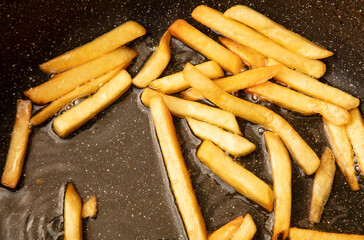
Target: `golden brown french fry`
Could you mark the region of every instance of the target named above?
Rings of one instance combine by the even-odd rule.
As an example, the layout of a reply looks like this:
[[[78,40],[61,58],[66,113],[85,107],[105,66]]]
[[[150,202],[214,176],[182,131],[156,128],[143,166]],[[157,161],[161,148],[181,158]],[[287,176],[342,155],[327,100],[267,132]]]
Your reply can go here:
[[[303,229],[297,228],[295,227],[290,229],[289,238],[291,240],[364,240],[364,235],[346,234],[340,233],[322,232],[313,230]]]
[[[350,186],[351,190],[355,191],[360,190],[360,188],[355,175],[354,166],[354,159],[353,152],[346,130],[345,126],[338,126],[334,124],[328,120],[323,118],[324,126],[325,131],[336,160],[336,162],[341,172],[342,172]]]
[[[235,232],[232,237],[231,240],[252,240],[257,230],[256,226],[250,214],[248,214],[244,217],[243,221],[239,227]]]
[[[227,48],[238,55],[244,62],[251,66],[256,67],[264,67],[266,63],[267,58],[263,55],[254,50],[234,41],[228,38],[224,37],[219,37],[219,41]]]
[[[120,97],[128,90],[131,85],[131,78],[127,71],[123,70],[110,80],[103,86],[92,96],[74,107],[63,114],[56,118],[53,124],[53,128],[56,133],[62,138],[66,137],[71,133],[83,125],[91,119],[96,115],[114,102]]]
[[[319,78],[325,73],[326,67],[323,62],[306,58],[287,49],[247,26],[232,19],[225,17],[220,11],[201,5],[193,10],[192,16],[194,19],[203,24],[244,45],[258,52],[267,57],[277,59],[287,66],[293,69],[296,69],[311,76]]]
[[[241,59],[235,54],[204,34],[182,19],[177,19],[167,30],[175,37],[208,58],[208,59],[216,61],[223,69],[231,73],[236,74],[240,72],[242,68],[243,64]]]
[[[321,162],[319,167],[315,175],[313,186],[311,204],[309,217],[309,221],[312,222],[319,223],[324,207],[330,195],[336,169],[335,158],[333,154],[330,149],[327,146],[321,158]]]
[[[238,192],[247,198],[255,202],[267,210],[272,212],[274,198],[272,189],[263,181],[257,177],[251,172],[247,170],[242,166],[234,161],[228,156],[218,147],[211,142],[212,141],[205,140],[200,146],[197,152],[197,158],[213,172],[217,176],[222,180],[234,188]]]
[[[113,51],[72,69],[59,74],[47,81],[39,85],[24,92],[24,94],[34,102],[40,105],[47,103],[56,99],[69,92],[78,86],[94,78],[102,75],[113,69],[119,67],[126,68],[132,59],[137,56],[137,52],[135,50],[125,47]]]
[[[179,92],[189,87],[189,85],[183,78],[183,73],[182,71],[153,81],[148,85],[152,88],[162,92],[166,94],[170,94]],[[218,78],[224,76],[224,72],[218,64],[214,61],[210,61],[200,64],[196,65],[197,70],[198,69],[212,79]]]
[[[237,230],[243,221],[243,216],[239,216],[221,227],[208,236],[208,240],[230,240],[235,231]]]
[[[213,142],[221,148],[235,156],[244,156],[252,152],[256,149],[256,146],[248,140],[239,135],[229,132],[225,131],[218,127],[205,122],[199,121],[189,117],[186,118],[191,129],[196,136],[203,140],[209,140]]]
[[[165,32],[160,41],[159,45],[157,49],[148,60],[132,81],[133,85],[134,85],[140,88],[144,88],[148,86],[149,83],[159,77],[167,66],[170,60],[171,55],[170,48],[170,44],[171,36],[169,32]]]
[[[27,148],[28,144],[28,140],[30,132],[30,127],[29,120],[31,116],[32,106],[31,101],[19,99],[17,101],[17,105],[16,118],[11,135],[11,139],[6,162],[4,170],[2,177],[1,182],[4,186],[11,188],[15,188],[21,176],[22,171]]]
[[[276,64],[274,68],[264,67],[248,70],[238,74],[231,76],[214,80],[214,84],[215,83],[225,91],[229,93],[235,92],[240,90],[260,84],[270,79],[277,74],[278,74],[282,66],[277,65]],[[181,93],[181,95],[184,99],[191,100],[195,101],[203,99],[203,97],[195,88],[191,88]]]
[[[264,134],[266,147],[269,154],[270,162],[273,178],[273,189],[275,198],[274,209],[274,218],[272,239],[286,239],[288,236],[290,225],[291,216],[292,188],[292,177],[291,162],[289,154],[279,137],[275,135],[275,133],[266,130]]]
[[[357,108],[350,110],[351,117],[351,121],[346,127],[346,131],[351,143],[360,167],[361,171],[364,175],[364,121],[362,116],[358,108]]]
[[[172,117],[162,97],[157,95],[150,100],[150,107],[155,127],[159,141],[170,182],[179,210],[184,222],[188,237],[192,240],[200,240],[207,239],[206,229],[204,220],[196,197],[193,188],[178,141],[175,130]]]
[[[145,88],[143,92],[141,98],[142,101],[145,106],[149,107],[151,98],[156,95],[161,95],[172,114],[176,116],[181,118],[190,117],[203,121],[207,122],[220,127],[224,129],[240,135],[242,134],[240,130],[239,126],[235,117],[232,113],[216,108],[205,105],[200,103],[189,101],[175,97],[164,94],[156,91],[149,88]]]
[[[83,217],[81,218],[96,217],[97,213],[97,200],[95,196],[89,198],[84,202],[86,203],[83,203],[81,216]]]
[[[274,79],[278,81],[283,83],[291,88],[310,96],[320,99],[339,106],[349,110],[358,106],[359,104],[359,99],[354,97],[347,93],[338,89],[323,83],[314,78],[308,76],[304,74],[288,68],[283,66],[280,72],[274,76]],[[267,63],[268,67],[280,63],[273,59],[269,58]]]
[[[102,55],[112,51],[121,46],[147,33],[143,26],[133,21],[128,21],[88,43],[63,54],[40,65],[40,67],[44,72],[49,73],[58,73],[69,69],[87,62],[101,56]]]
[[[344,125],[350,122],[350,116],[349,112],[345,109],[333,104],[317,99],[308,96],[301,93],[295,91],[291,89],[268,81],[264,83],[245,89],[245,92],[258,95],[267,100],[284,108],[294,111],[298,112],[305,115],[312,115],[318,113],[327,119],[331,121],[337,125]]]
[[[67,240],[81,240],[83,239],[82,230],[82,220],[81,216],[82,206],[82,200],[81,198],[74,187],[72,183],[68,183],[65,195],[64,206],[64,239]]]
[[[189,82],[192,87],[197,89],[204,97],[219,107],[235,114],[235,115],[253,123],[264,125],[277,133],[290,151],[293,157],[304,172],[308,175],[313,174],[319,166],[320,161],[315,153],[292,127],[289,123],[280,116],[272,111],[260,105],[249,102],[229,94],[215,84],[192,65],[188,63],[183,71],[185,80]]]
[[[333,53],[301,36],[300,35],[289,30],[260,13],[246,6],[240,5],[236,5],[225,11],[224,16],[234,19],[254,29],[288,49],[296,53],[308,58],[313,59],[320,59],[329,57],[333,55]]]

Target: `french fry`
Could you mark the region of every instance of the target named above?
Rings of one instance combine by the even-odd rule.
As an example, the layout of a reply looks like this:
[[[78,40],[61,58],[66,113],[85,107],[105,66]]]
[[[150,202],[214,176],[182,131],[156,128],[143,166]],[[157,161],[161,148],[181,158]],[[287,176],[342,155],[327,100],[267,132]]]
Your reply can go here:
[[[186,117],[189,125],[194,134],[199,138],[203,140],[209,140],[213,142],[221,148],[235,156],[244,156],[252,152],[256,149],[256,146],[248,140],[239,135],[229,132],[225,131],[218,127],[205,122],[199,121],[189,117]]]
[[[292,177],[291,162],[289,154],[279,137],[274,134],[275,133],[266,130],[264,134],[266,147],[268,151],[269,155],[273,178],[273,189],[275,198],[274,209],[274,218],[272,239],[286,239],[288,236],[290,225],[291,216],[292,188]]]
[[[235,54],[204,34],[182,19],[177,19],[167,30],[175,37],[208,58],[208,59],[216,61],[223,69],[233,74],[241,72],[243,64],[241,59]]]
[[[150,106],[150,99],[154,96],[161,95],[172,114],[176,116],[181,118],[190,117],[203,121],[207,122],[220,127],[228,131],[241,135],[240,129],[235,117],[232,113],[219,109],[205,105],[200,103],[189,101],[175,97],[164,94],[156,91],[149,88],[145,88],[143,92],[141,98],[144,105],[148,107]]]
[[[364,235],[346,234],[340,233],[322,232],[313,230],[303,229],[297,228],[295,227],[290,229],[289,238],[291,240],[364,240]]]
[[[68,183],[65,195],[64,206],[64,239],[67,240],[81,240],[83,239],[82,230],[82,220],[81,216],[82,206],[82,200],[81,198],[74,187],[72,183]]]
[[[240,5],[236,5],[225,11],[224,16],[234,19],[254,29],[288,49],[298,54],[311,59],[320,59],[329,57],[333,55],[333,53],[301,36],[300,35],[289,30],[260,13],[246,6]]]
[[[82,212],[81,214],[82,218],[95,217],[96,217],[97,213],[97,200],[95,196],[88,198],[84,204],[83,204],[82,208]]]
[[[269,67],[264,67],[248,70],[238,74],[231,76],[214,80],[214,84],[215,83],[225,91],[229,93],[235,92],[240,90],[260,84],[270,79],[274,76],[280,72],[281,66],[275,65],[274,69]],[[182,92],[181,95],[184,99],[191,100],[195,101],[203,99],[203,97],[195,88],[191,88]]]
[[[159,77],[167,66],[170,60],[171,55],[170,48],[170,44],[171,36],[169,32],[165,32],[160,41],[159,45],[157,49],[148,60],[132,81],[133,85],[134,85],[140,88],[144,88],[148,86],[149,83]]]
[[[153,81],[148,85],[152,88],[162,92],[166,94],[170,94],[179,92],[189,87],[189,85],[183,78],[183,73],[182,71]],[[197,70],[198,69],[212,79],[219,78],[224,76],[224,72],[218,64],[214,61],[210,61],[200,64],[196,65]]]
[[[23,168],[24,160],[28,144],[28,140],[30,132],[30,127],[29,120],[31,116],[32,106],[31,101],[19,99],[17,101],[17,105],[16,118],[11,135],[11,139],[6,162],[4,170],[2,177],[1,182],[4,186],[11,188],[15,188],[19,181]]]
[[[272,111],[260,105],[249,102],[229,94],[215,84],[192,65],[188,63],[183,71],[185,80],[189,82],[192,87],[197,89],[205,98],[221,108],[233,113],[237,116],[256,124],[260,124],[265,126],[276,132],[285,144],[300,167],[307,175],[313,174],[319,166],[320,161],[315,153],[292,127],[289,123],[280,116]]]
[[[71,133],[83,125],[91,119],[96,115],[114,102],[124,94],[128,90],[131,85],[131,78],[129,74],[124,70],[117,74],[114,78],[109,81],[97,91],[94,95],[67,111],[63,114],[56,118],[53,124],[53,128],[57,135],[63,138],[67,137]]]
[[[357,108],[350,110],[351,117],[351,121],[346,127],[346,131],[352,145],[362,173],[364,174],[364,121],[362,116],[358,108]]]
[[[263,181],[257,177],[251,172],[247,170],[242,166],[234,161],[228,156],[218,147],[211,142],[212,141],[205,140],[200,146],[197,152],[197,158],[213,172],[217,176],[222,180],[234,188],[238,192],[247,198],[253,201],[269,211],[272,211],[274,198],[272,189]]]
[[[108,81],[116,75],[121,69],[121,67],[119,67],[102,76],[88,82],[66,94],[60,97],[52,102],[31,118],[30,123],[32,126],[36,126],[44,122],[57,113],[60,109],[66,105],[71,101],[79,97],[85,96],[93,93],[96,91]]]
[[[231,240],[252,240],[257,230],[256,226],[250,214],[248,214],[244,217],[243,221],[239,227],[235,232],[232,237]]]
[[[245,89],[245,92],[261,96],[263,100],[266,99],[271,102],[280,106],[287,109],[298,112],[305,115],[311,115],[319,113],[324,117],[337,125],[344,125],[350,122],[350,116],[349,112],[345,109],[333,104],[320,100],[316,99],[295,91],[289,88],[268,81],[264,83]]]
[[[274,76],[274,79],[278,81],[283,83],[291,88],[308,95],[339,106],[349,110],[358,106],[359,104],[359,99],[354,97],[347,93],[338,89],[323,83],[314,78],[308,76],[304,74],[294,70],[288,68],[283,66],[280,72]],[[267,63],[268,67],[280,63],[273,59],[269,58]]]
[[[188,235],[189,239],[194,240],[200,240],[207,239],[206,229],[204,220],[196,197],[193,188],[178,141],[172,117],[162,97],[157,95],[150,100],[150,107],[154,123],[168,174],[173,192]]]
[[[330,195],[336,169],[335,158],[333,154],[330,149],[327,146],[321,158],[321,162],[319,167],[315,175],[313,186],[311,204],[309,216],[309,222],[319,223],[324,207]]]
[[[345,126],[338,126],[327,120],[323,118],[324,128],[337,164],[341,172],[342,172],[350,186],[351,190],[355,191],[360,190],[360,188],[355,175],[354,166],[354,159],[353,152],[346,130]]]
[[[132,59],[137,56],[137,52],[135,50],[125,47],[113,51],[91,61],[62,73],[59,74],[47,81],[39,85],[24,92],[24,94],[34,102],[40,105],[42,105],[54,100],[69,92],[78,86],[90,80],[118,67],[125,68],[129,65]]]
[[[243,216],[239,216],[221,227],[208,236],[208,240],[230,240],[235,231],[237,230],[243,221]]]
[[[287,49],[247,26],[232,19],[226,17],[220,12],[206,6],[200,5],[192,12],[192,17],[199,22],[219,32],[235,41],[244,45],[260,53],[265,56],[279,60],[285,65],[293,69],[296,69],[311,76],[318,78],[322,76],[326,71],[326,67],[323,62],[306,58]]]
[[[72,68],[92,60],[114,50],[119,47],[147,33],[143,26],[133,21],[128,21],[88,43],[63,54],[40,65],[40,67],[44,72],[49,73],[58,73]]]

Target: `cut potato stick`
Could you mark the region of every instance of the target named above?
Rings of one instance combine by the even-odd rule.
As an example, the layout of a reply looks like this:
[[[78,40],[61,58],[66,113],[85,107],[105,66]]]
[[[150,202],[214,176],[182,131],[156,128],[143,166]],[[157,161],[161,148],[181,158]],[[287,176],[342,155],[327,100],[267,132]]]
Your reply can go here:
[[[358,108],[357,108],[350,110],[351,117],[351,121],[346,127],[346,131],[351,143],[360,167],[361,171],[364,175],[364,121],[362,116]]]
[[[197,89],[204,97],[219,107],[235,114],[235,115],[253,123],[263,125],[271,129],[278,134],[289,150],[299,166],[308,175],[313,174],[319,166],[320,161],[315,153],[292,127],[287,121],[277,114],[263,106],[249,102],[229,94],[215,84],[192,65],[188,63],[183,71],[185,80],[189,82],[192,87]]]
[[[241,59],[234,53],[224,47],[209,37],[204,34],[182,19],[177,19],[167,30],[175,37],[208,58],[208,59],[216,61],[223,69],[231,73],[236,74],[240,72],[242,68],[243,64]]]
[[[162,92],[166,94],[170,94],[179,92],[189,87],[189,85],[183,78],[183,73],[182,71],[153,81],[148,85],[152,88]],[[197,70],[198,69],[205,74],[211,79],[219,78],[224,76],[224,72],[218,64],[214,61],[209,61],[204,63],[196,65]]]
[[[327,120],[323,118],[324,126],[325,131],[336,160],[336,162],[341,172],[342,172],[350,186],[351,190],[355,191],[360,190],[360,188],[355,175],[354,166],[354,159],[352,147],[347,134],[345,126],[338,126]]]
[[[148,60],[132,81],[133,85],[134,85],[140,88],[144,88],[148,86],[149,83],[159,77],[167,66],[169,62],[171,57],[170,46],[170,42],[171,36],[169,32],[165,32],[160,41],[159,45],[157,49]]]
[[[267,58],[261,54],[254,50],[234,41],[228,38],[224,37],[219,37],[219,41],[227,48],[238,55],[244,62],[251,66],[256,67],[264,67],[266,63]]]
[[[84,204],[83,203],[82,210],[82,215],[81,213],[82,218],[95,217],[96,217],[97,213],[97,200],[95,196],[88,198]]]
[[[281,71],[276,75],[275,74],[274,79],[278,81],[283,83],[291,88],[308,95],[339,106],[349,110],[358,106],[359,104],[359,99],[354,97],[347,93],[338,89],[323,83],[314,78],[308,76],[304,74],[288,68],[283,66]],[[273,59],[269,58],[267,63],[268,67],[280,63]]]
[[[82,206],[82,200],[81,198],[74,187],[72,183],[68,183],[65,195],[64,206],[64,239],[67,240],[81,240],[83,239],[82,232],[82,220],[81,216]]]
[[[228,156],[218,147],[211,142],[212,141],[205,140],[198,149],[197,154],[197,158],[213,172],[217,176],[222,180],[234,188],[238,192],[247,198],[253,201],[269,211],[272,211],[274,198],[272,189],[263,181],[257,177],[251,172],[247,170],[242,166],[234,161]]]
[[[204,220],[196,197],[193,188],[178,141],[172,117],[162,97],[157,95],[150,100],[150,107],[156,131],[161,149],[173,192],[188,235],[189,239],[194,240],[200,240],[207,239],[206,229]]]
[[[345,109],[333,104],[320,100],[316,99],[295,91],[289,88],[268,81],[264,83],[245,89],[245,92],[258,95],[264,99],[289,110],[295,111],[305,115],[312,115],[318,113],[327,119],[331,121],[337,125],[344,125],[350,122],[350,116],[349,112]]]
[[[117,74],[117,75],[98,90],[94,95],[67,111],[63,114],[56,118],[53,124],[53,128],[56,133],[62,138],[67,137],[71,133],[83,125],[91,119],[96,115],[114,102],[124,94],[128,90],[131,85],[131,78],[129,74],[124,70],[123,70]]]
[[[186,117],[189,125],[194,134],[199,138],[203,140],[209,140],[213,142],[221,148],[226,151],[235,156],[244,156],[252,152],[256,149],[255,145],[245,138],[236,134],[229,132],[225,131],[218,127],[205,122],[199,121],[192,118]]]
[[[208,240],[230,240],[235,231],[237,230],[243,221],[243,216],[239,216],[221,227],[208,236]]]
[[[319,167],[315,175],[313,186],[311,204],[309,218],[309,222],[319,223],[324,207],[330,195],[336,169],[335,158],[333,154],[327,146],[321,158],[321,162]]]
[[[63,107],[72,101],[78,98],[84,96],[94,93],[96,91],[108,81],[116,75],[121,69],[121,67],[119,67],[102,76],[88,82],[66,94],[55,100],[45,107],[39,112],[31,118],[30,122],[32,126],[36,126],[44,122],[54,115]]]
[[[19,99],[17,101],[17,105],[16,118],[11,135],[11,139],[6,162],[4,171],[2,176],[1,183],[5,186],[11,188],[15,188],[20,179],[23,168],[24,160],[28,144],[28,140],[30,132],[30,127],[29,120],[31,116],[32,106],[31,101]]]
[[[291,162],[289,154],[279,137],[275,135],[275,133],[266,130],[264,134],[266,147],[269,154],[270,162],[273,178],[273,189],[275,198],[274,209],[274,218],[272,239],[286,239],[288,236],[290,226],[291,214],[292,190],[292,177]]]
[[[341,233],[322,232],[313,230],[303,229],[297,228],[295,227],[290,229],[289,238],[291,240],[364,240],[364,235],[345,234]]]
[[[44,72],[49,73],[58,73],[69,69],[87,62],[103,55],[114,50],[119,47],[147,33],[143,26],[133,21],[128,21],[117,27],[109,32],[102,35],[92,41],[88,43],[63,54],[40,65],[40,67]]]
[[[270,79],[274,76],[280,72],[281,66],[275,64],[275,68],[264,67],[248,70],[238,74],[231,76],[214,80],[214,84],[215,83],[225,91],[229,93],[235,92],[240,90],[260,84]],[[203,99],[203,97],[195,88],[191,88],[181,93],[181,95],[184,99],[191,100],[195,101]]]
[[[145,88],[143,92],[141,98],[142,101],[145,106],[149,107],[151,98],[156,95],[161,95],[172,114],[176,116],[181,118],[190,117],[203,121],[207,122],[220,127],[228,131],[241,135],[241,132],[239,126],[235,117],[232,113],[219,109],[205,105],[200,103],[189,101],[175,97],[164,94],[156,91],[149,88]]]
[[[49,80],[39,85],[24,92],[24,94],[34,102],[41,105],[47,103],[56,99],[69,92],[78,86],[88,81],[93,78],[98,77],[118,67],[126,68],[132,59],[137,56],[137,52],[134,50],[123,46],[122,48],[115,50],[89,62],[57,75]]]
[[[296,53],[308,58],[313,59],[320,59],[329,57],[333,55],[333,53],[318,45],[312,42],[298,34],[289,30],[260,13],[246,6],[240,5],[236,5],[227,10],[224,14],[224,16],[234,19],[254,29],[288,49]]]
[[[326,67],[323,62],[306,58],[287,49],[247,26],[232,19],[226,17],[220,12],[214,9],[201,5],[194,9],[192,16],[195,20],[246,46],[258,52],[267,57],[277,59],[287,66],[293,69],[296,69],[311,76],[319,78],[325,73]]]
[[[248,214],[244,217],[243,221],[239,227],[235,232],[232,237],[231,240],[252,240],[257,230],[256,226],[250,214]]]

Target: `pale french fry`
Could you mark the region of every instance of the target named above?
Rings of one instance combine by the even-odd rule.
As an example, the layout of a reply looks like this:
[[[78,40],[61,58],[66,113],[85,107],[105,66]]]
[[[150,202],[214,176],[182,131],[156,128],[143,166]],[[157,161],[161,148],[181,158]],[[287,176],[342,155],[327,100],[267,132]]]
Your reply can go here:
[[[340,233],[322,232],[313,230],[303,229],[297,228],[295,227],[290,229],[289,235],[289,239],[292,240],[364,240],[364,235],[346,234]]]
[[[135,50],[125,47],[113,51],[72,69],[61,73],[41,84],[24,92],[24,94],[34,102],[40,105],[47,103],[56,99],[69,92],[78,86],[96,77],[98,77],[118,67],[126,68],[132,59],[137,56],[137,52]]]
[[[251,66],[256,67],[264,67],[266,63],[267,58],[261,54],[254,50],[234,41],[228,38],[224,37],[219,37],[219,41],[227,48],[238,55],[244,62]]]
[[[309,221],[312,222],[319,223],[324,207],[330,195],[336,169],[335,158],[333,154],[330,149],[327,146],[321,158],[321,162],[319,167],[315,175],[313,186],[311,204],[309,216]]]
[[[239,135],[229,132],[225,131],[218,127],[205,122],[199,121],[189,117],[186,117],[189,125],[194,134],[199,138],[203,140],[209,140],[213,142],[221,148],[235,156],[244,156],[252,152],[256,149],[256,146],[248,140]]]
[[[291,213],[292,191],[292,177],[291,162],[289,154],[279,137],[275,135],[275,133],[269,131],[265,131],[264,135],[265,139],[265,144],[269,155],[273,178],[273,189],[275,198],[274,209],[274,218],[272,239],[287,239],[290,227]]]
[[[153,81],[148,85],[152,88],[162,92],[166,94],[170,94],[179,92],[189,87],[189,85],[183,78],[183,73],[182,71]],[[200,64],[196,65],[197,70],[198,69],[212,79],[219,78],[224,76],[224,72],[218,64],[214,61],[210,61]]]
[[[222,180],[234,188],[238,192],[247,198],[253,201],[269,211],[272,211],[274,198],[272,189],[263,181],[257,177],[251,172],[247,170],[242,166],[234,161],[228,156],[218,147],[211,142],[212,141],[205,140],[200,146],[197,152],[197,158],[213,172],[217,176]]]
[[[285,144],[300,167],[307,175],[313,174],[319,166],[320,161],[315,153],[292,127],[289,123],[280,116],[272,111],[260,105],[249,102],[229,94],[215,84],[192,65],[188,63],[183,71],[185,80],[189,82],[192,87],[197,89],[204,97],[219,107],[235,114],[235,115],[253,123],[264,125],[276,132]]]
[[[81,216],[83,217],[81,218],[96,217],[97,213],[97,200],[95,196],[89,198],[84,202],[86,203],[83,203]]]
[[[354,166],[354,159],[353,152],[346,130],[345,126],[338,126],[327,120],[323,118],[324,128],[337,164],[341,172],[342,172],[350,186],[351,190],[355,191],[360,190],[360,188],[355,175]]]
[[[241,72],[243,64],[241,59],[234,53],[224,47],[209,37],[204,34],[182,19],[178,19],[167,29],[172,35],[211,60],[215,61],[225,70],[231,73],[236,74]]]
[[[16,118],[11,135],[11,139],[6,162],[4,170],[2,177],[1,182],[4,186],[11,188],[15,188],[20,179],[23,168],[24,160],[28,144],[28,140],[30,132],[30,127],[29,120],[31,116],[32,106],[31,101],[19,99],[17,101],[17,105]]]
[[[239,216],[221,227],[208,236],[208,240],[230,240],[235,231],[237,230],[243,221],[243,216]]]
[[[128,90],[131,85],[131,77],[125,70],[121,70],[114,78],[110,80],[103,86],[92,96],[82,102],[58,117],[55,120],[53,124],[53,128],[57,135],[63,138],[68,136],[71,133],[83,125],[91,119],[96,115],[114,102],[124,94]]]
[[[236,5],[225,11],[224,16],[234,19],[258,31],[291,51],[311,59],[320,59],[329,57],[333,55],[333,53],[301,36],[301,35],[289,30],[260,13],[246,6],[240,5]]]
[[[140,88],[144,88],[147,87],[149,83],[159,77],[167,66],[171,58],[170,45],[171,36],[169,32],[165,32],[160,41],[159,45],[157,49],[148,60],[132,81],[133,85],[134,85]]]
[[[280,72],[274,76],[274,79],[278,81],[283,83],[291,88],[310,96],[317,98],[322,100],[339,106],[349,110],[358,106],[359,104],[359,99],[354,97],[347,93],[338,89],[323,83],[314,78],[308,76],[304,74],[288,68],[283,66]],[[267,63],[268,67],[280,63],[273,59],[269,58]]]
[[[326,67],[323,62],[306,58],[287,49],[256,31],[245,25],[232,19],[225,17],[220,11],[201,5],[193,10],[192,16],[194,19],[203,24],[244,45],[258,52],[267,57],[277,59],[287,66],[293,69],[296,69],[311,76],[319,78],[325,73]]]
[[[72,183],[68,183],[65,195],[64,206],[64,239],[67,240],[81,240],[83,239],[82,230],[82,220],[81,216],[82,206],[82,200],[81,198],[74,187]]]
[[[240,130],[239,126],[235,117],[232,113],[219,109],[205,105],[200,103],[189,101],[175,97],[164,94],[156,91],[149,88],[145,88],[143,92],[141,98],[142,101],[145,106],[149,107],[151,98],[156,95],[161,95],[172,114],[176,116],[181,118],[190,117],[203,121],[207,122],[220,127],[226,130],[240,135],[242,134]]]
[[[178,141],[172,117],[162,97],[157,95],[150,100],[150,107],[155,127],[159,141],[170,182],[178,207],[180,213],[182,217],[189,239],[194,240],[200,240],[207,239],[206,229],[204,220],[196,197],[193,188]]]
[[[337,125],[344,125],[350,122],[350,113],[345,109],[333,104],[317,99],[308,96],[301,93],[295,91],[291,89],[268,81],[264,83],[245,89],[245,92],[258,95],[267,100],[275,104],[287,109],[298,112],[305,115],[311,115],[319,113],[324,117]]]
[[[346,127],[346,131],[351,143],[360,167],[361,171],[364,175],[364,121],[362,116],[358,108],[357,108],[350,110],[351,117],[351,121]]]
[[[128,21],[88,43],[63,54],[40,65],[40,67],[44,72],[49,73],[58,73],[69,69],[87,62],[101,56],[102,55],[112,51],[121,46],[147,33],[143,26],[133,21]]]
[[[235,232],[232,237],[231,240],[252,240],[257,230],[256,226],[250,214],[248,214],[244,217],[243,221],[239,227]]]
[[[121,69],[121,67],[119,67],[102,76],[88,82],[55,100],[45,107],[39,112],[31,118],[30,123],[33,126],[37,126],[56,114],[59,110],[73,100],[79,97],[85,96],[93,93],[96,91],[108,81],[116,75]]]
[[[274,76],[280,72],[281,66],[275,64],[275,68],[264,67],[248,70],[238,74],[231,76],[214,80],[214,84],[215,83],[225,91],[229,93],[235,92],[240,90],[260,84],[270,79]],[[182,92],[181,95],[184,99],[191,100],[195,101],[203,99],[203,97],[195,88],[191,88]]]

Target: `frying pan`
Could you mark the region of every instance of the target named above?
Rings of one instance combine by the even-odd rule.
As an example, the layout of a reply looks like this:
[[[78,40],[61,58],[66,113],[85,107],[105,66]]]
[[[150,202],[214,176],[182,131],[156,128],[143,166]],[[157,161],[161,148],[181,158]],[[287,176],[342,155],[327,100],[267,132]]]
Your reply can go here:
[[[184,228],[173,198],[148,110],[140,102],[140,89],[132,88],[124,96],[69,138],[61,140],[52,132],[51,121],[33,130],[31,136],[22,178],[15,191],[0,187],[0,239],[62,239],[63,223],[62,210],[65,183],[72,180],[83,199],[97,195],[99,212],[97,218],[84,221],[84,239],[187,239]],[[266,15],[274,20],[334,52],[334,56],[324,60],[327,66],[327,72],[321,80],[364,100],[364,73],[363,62],[364,42],[363,29],[364,25],[362,1],[267,0],[263,1],[218,1],[214,0],[194,1],[188,0],[64,1],[4,0],[0,5],[1,46],[0,51],[1,72],[0,91],[0,169],[4,168],[12,128],[15,117],[16,98],[24,98],[23,91],[47,80],[48,76],[39,70],[38,65],[43,62],[89,41],[128,20],[136,20],[148,30],[148,35],[130,44],[139,51],[139,56],[128,69],[133,77],[151,53],[167,27],[178,18],[183,18],[216,40],[218,35],[194,21],[189,15],[196,6],[204,4],[222,11],[236,4],[245,4]],[[208,230],[212,231],[239,215],[251,214],[258,226],[257,239],[269,239],[273,219],[273,215],[244,198],[216,177],[196,159],[195,153],[200,141],[192,135],[185,121],[176,118],[175,123],[183,152]],[[361,181],[361,191],[352,192],[341,173],[337,170],[331,195],[325,208],[320,224],[311,227],[308,222],[308,209],[313,177],[303,175],[297,166],[293,163],[293,187],[292,226],[335,232],[364,234],[364,200],[363,182]],[[289,121],[320,157],[327,144],[320,116],[307,117],[267,104]],[[256,131],[258,126],[239,120],[244,135],[257,145],[257,152],[237,160],[271,186],[272,182],[269,164],[261,136]],[[174,39],[172,45],[172,59],[164,75],[182,70],[186,61],[197,63],[204,61],[203,57]],[[360,107],[363,113],[363,103]]]

